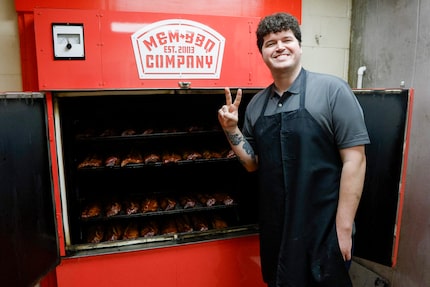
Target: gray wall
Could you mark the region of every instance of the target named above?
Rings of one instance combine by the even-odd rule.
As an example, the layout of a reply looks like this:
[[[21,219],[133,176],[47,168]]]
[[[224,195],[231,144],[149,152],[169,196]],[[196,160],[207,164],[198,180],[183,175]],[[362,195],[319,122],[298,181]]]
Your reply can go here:
[[[407,177],[404,206],[397,266],[392,269],[362,260],[364,265],[384,276],[391,282],[391,287],[417,287],[430,286],[430,215],[429,211],[430,203],[430,50],[430,22],[428,16],[430,12],[430,1],[420,0],[352,0],[351,37],[349,75],[349,81],[352,86],[356,86],[358,67],[367,66],[363,79],[363,88],[386,88],[399,87],[404,80],[406,88],[414,88],[415,92]]]
[[[20,61],[18,29],[17,15],[16,14],[13,0],[0,0],[0,92],[7,91],[21,91],[22,87],[21,70]]]

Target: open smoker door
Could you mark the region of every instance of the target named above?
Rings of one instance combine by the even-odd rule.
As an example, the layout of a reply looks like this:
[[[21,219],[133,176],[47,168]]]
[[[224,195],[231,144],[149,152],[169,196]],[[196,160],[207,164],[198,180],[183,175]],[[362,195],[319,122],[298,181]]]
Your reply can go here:
[[[0,93],[0,220],[0,238],[1,286],[34,286],[47,273],[59,263],[59,255],[55,217],[48,141],[46,105],[44,95],[39,93]]]
[[[388,266],[394,266],[396,261],[400,230],[401,214],[404,193],[406,168],[413,94],[413,90],[354,90],[356,95],[363,109],[371,144],[366,146],[367,166],[366,177],[362,197],[356,218],[355,250],[353,255]]]

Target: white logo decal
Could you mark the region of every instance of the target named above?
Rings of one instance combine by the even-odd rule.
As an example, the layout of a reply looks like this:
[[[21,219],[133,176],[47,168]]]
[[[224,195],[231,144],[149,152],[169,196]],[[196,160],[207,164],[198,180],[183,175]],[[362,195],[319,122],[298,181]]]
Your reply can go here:
[[[178,78],[201,79],[219,79],[221,70],[225,42],[225,38],[216,31],[207,26],[195,21],[180,19],[170,19],[153,23],[143,27],[131,35],[135,57],[140,79],[174,79]]]

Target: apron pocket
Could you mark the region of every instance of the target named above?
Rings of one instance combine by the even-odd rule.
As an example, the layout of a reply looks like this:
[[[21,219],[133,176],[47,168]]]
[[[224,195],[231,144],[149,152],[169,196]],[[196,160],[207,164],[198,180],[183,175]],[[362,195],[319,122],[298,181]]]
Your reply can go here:
[[[322,245],[320,249],[316,251],[312,258],[311,269],[312,276],[318,287],[319,286],[325,286],[329,287],[336,286],[352,286],[352,284],[340,250],[335,227],[333,227],[326,241]]]

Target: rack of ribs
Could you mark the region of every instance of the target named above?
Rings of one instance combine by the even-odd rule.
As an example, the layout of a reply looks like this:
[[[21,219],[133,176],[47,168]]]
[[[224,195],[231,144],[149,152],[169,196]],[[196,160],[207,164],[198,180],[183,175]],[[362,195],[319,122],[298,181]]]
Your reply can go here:
[[[141,208],[143,213],[150,212],[158,211],[158,207],[159,207],[157,199],[153,197],[148,198],[144,199],[141,205]]]

